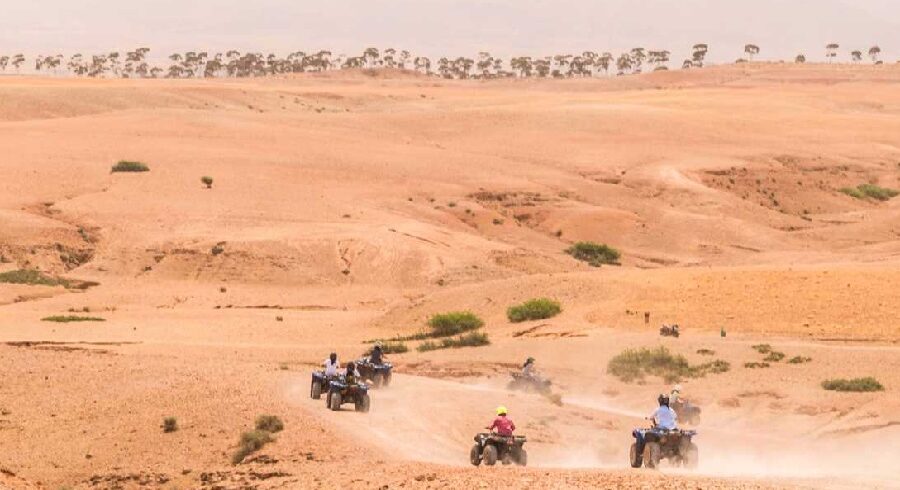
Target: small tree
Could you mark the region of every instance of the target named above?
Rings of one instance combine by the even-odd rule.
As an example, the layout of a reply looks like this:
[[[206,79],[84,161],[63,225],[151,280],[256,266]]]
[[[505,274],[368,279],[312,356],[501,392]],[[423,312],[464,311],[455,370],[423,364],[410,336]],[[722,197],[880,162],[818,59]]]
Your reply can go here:
[[[760,52],[760,48],[757,46],[753,44],[748,44],[744,46],[744,51],[748,56],[750,61],[752,62],[755,55],[756,55]]]
[[[826,47],[826,56],[831,64],[833,59],[837,56],[837,50],[839,49],[840,45],[836,43],[829,43]]]
[[[878,63],[878,58],[881,52],[881,48],[880,47],[876,45],[877,46],[873,46],[868,50],[868,54],[871,59],[872,59],[873,63]]]
[[[204,176],[201,178],[201,182],[209,189],[211,189],[213,184],[213,178],[209,176]]]
[[[851,52],[851,58],[854,63],[858,63],[861,61],[862,57],[862,52],[858,50],[855,50]]]
[[[795,58],[795,63],[800,64],[802,64],[806,62],[806,58],[804,54],[798,54]]]

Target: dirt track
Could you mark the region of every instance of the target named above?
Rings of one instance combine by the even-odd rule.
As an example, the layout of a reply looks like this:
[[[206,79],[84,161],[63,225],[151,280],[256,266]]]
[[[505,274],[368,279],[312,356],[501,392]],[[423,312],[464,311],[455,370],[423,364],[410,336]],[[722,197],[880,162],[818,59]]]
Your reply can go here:
[[[607,80],[460,83],[410,77],[373,78],[355,74],[251,81],[102,81],[0,78],[0,272],[29,267],[100,284],[85,290],[0,283],[0,434],[0,484],[15,488],[213,487],[236,488],[444,488],[744,487],[887,488],[894,486],[897,448],[883,443],[900,437],[898,328],[900,275],[900,201],[856,201],[838,189],[867,182],[900,188],[900,71],[893,67],[747,65]],[[704,348],[731,364],[730,372],[684,381],[688,396],[705,409],[700,431],[701,465],[696,473],[626,469],[630,433],[667,385],[658,379],[628,385],[606,374],[606,362],[625,348],[664,345],[698,363]],[[391,356],[399,371],[393,388],[373,393],[371,414],[332,413],[308,398],[309,371],[334,349],[347,361],[362,353],[366,340],[418,332],[433,313],[470,308],[484,318],[491,346]],[[488,423],[497,404],[505,404],[528,440],[530,468],[471,468],[465,463],[472,436]],[[253,460],[234,467],[229,462],[238,437],[261,412],[281,415],[287,428]],[[530,354],[555,382],[565,404],[503,390],[509,369]],[[609,243],[623,251],[622,267],[590,268],[562,252],[577,239]],[[542,295],[560,300],[564,313],[550,320],[511,325],[504,316],[508,305]],[[885,384],[885,392],[844,394],[821,390],[824,378],[871,376]],[[768,370],[742,367],[761,358],[750,346],[760,343],[813,360],[806,364],[774,363]],[[103,323],[54,324],[40,319],[58,313],[101,316]],[[118,159],[140,159],[152,168],[146,174],[110,174]],[[687,332],[678,340],[658,338],[655,328],[674,320]],[[181,430],[165,435],[159,426],[165,416],[177,416]],[[203,174],[215,177],[212,190],[199,183]]]

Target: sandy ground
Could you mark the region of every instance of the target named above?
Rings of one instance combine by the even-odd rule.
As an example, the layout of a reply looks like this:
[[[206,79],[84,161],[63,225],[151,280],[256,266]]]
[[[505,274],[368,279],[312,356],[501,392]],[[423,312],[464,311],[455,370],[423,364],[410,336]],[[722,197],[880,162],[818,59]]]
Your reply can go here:
[[[608,80],[449,82],[411,76],[350,74],[242,81],[91,81],[8,77],[0,79],[0,272],[29,267],[98,285],[85,290],[0,283],[0,488],[897,488],[900,366],[900,198],[885,202],[855,200],[838,189],[865,183],[900,188],[900,71],[897,67],[793,66],[756,64]],[[605,373],[608,360],[625,348],[663,345],[695,362],[728,360],[731,371],[683,381],[688,398],[703,407],[699,469],[631,470],[626,463],[632,428],[642,426],[665,382],[655,378],[629,385]],[[308,396],[310,371],[334,349],[347,361],[363,353],[365,340],[417,333],[433,313],[471,308],[485,319],[491,346],[390,356],[398,372],[393,386],[373,393],[371,413],[331,412]],[[473,468],[466,462],[472,439],[501,403],[529,438],[529,468]],[[239,436],[260,413],[278,414],[286,424],[274,441],[239,466],[229,463]],[[530,354],[553,381],[564,403],[505,390],[508,372]],[[609,243],[623,251],[622,267],[590,268],[562,252],[578,239]],[[550,320],[512,324],[504,317],[507,306],[539,295],[559,299],[565,311]],[[846,395],[819,387],[826,378],[876,376],[886,391]],[[750,347],[760,342],[813,361],[750,370],[743,365],[763,358]],[[152,168],[145,174],[110,174],[110,166],[120,159],[141,160]],[[41,318],[74,312],[105,318],[103,323],[51,323]],[[678,322],[685,335],[662,339],[655,332],[661,322]],[[177,416],[180,430],[165,434],[160,427],[165,416]],[[215,178],[212,190],[200,184],[204,174]]]

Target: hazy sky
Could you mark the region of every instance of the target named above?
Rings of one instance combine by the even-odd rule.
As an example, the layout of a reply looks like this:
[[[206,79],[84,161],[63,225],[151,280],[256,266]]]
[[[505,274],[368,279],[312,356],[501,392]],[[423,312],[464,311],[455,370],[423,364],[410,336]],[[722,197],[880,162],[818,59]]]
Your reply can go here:
[[[506,57],[513,54],[579,53],[584,50],[619,51],[638,46],[669,49],[676,60],[685,56],[691,45],[699,41],[711,44],[710,60],[731,61],[741,55],[744,43],[757,43],[762,49],[761,58],[790,58],[802,51],[812,60],[822,59],[826,42],[840,42],[844,58],[851,49],[865,50],[873,44],[881,45],[886,61],[900,59],[900,0],[285,0],[0,0],[0,54],[18,53],[35,54],[112,51],[147,45],[157,56],[176,50],[220,50],[231,49],[283,52],[327,48],[339,53],[356,53],[366,46],[393,47],[428,55],[473,55],[484,49]]]

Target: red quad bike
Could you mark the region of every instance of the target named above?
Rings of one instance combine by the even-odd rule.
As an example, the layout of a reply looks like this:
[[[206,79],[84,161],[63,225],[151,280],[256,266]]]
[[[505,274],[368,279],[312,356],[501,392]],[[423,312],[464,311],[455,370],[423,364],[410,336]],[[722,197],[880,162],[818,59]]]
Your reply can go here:
[[[472,465],[479,466],[483,461],[486,466],[493,466],[499,461],[505,465],[514,463],[521,466],[527,466],[527,453],[523,446],[526,441],[526,436],[503,436],[492,432],[490,433],[479,433],[474,438],[476,444],[471,448],[470,455],[470,461]]]

